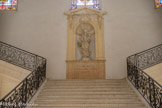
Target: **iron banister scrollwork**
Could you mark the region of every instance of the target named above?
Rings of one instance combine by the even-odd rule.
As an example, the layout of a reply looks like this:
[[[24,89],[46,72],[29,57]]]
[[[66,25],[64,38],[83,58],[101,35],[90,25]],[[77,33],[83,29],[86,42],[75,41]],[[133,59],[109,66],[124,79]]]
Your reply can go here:
[[[37,68],[37,65],[38,67],[40,63],[38,62],[43,62],[40,60],[46,59],[37,55],[21,49],[17,48],[13,46],[0,41],[0,60],[3,60],[10,63],[26,69],[32,71]]]
[[[22,82],[21,82],[11,91],[4,97],[1,99],[0,100],[0,108],[24,108],[28,105],[27,104],[31,99],[37,91],[46,78],[46,59],[42,57],[23,50],[7,44],[2,42],[0,42],[0,60],[2,60],[18,66],[33,72],[31,72]]]
[[[149,67],[157,64],[162,62],[162,45],[158,45],[158,46],[152,48],[134,55],[131,56],[127,58],[127,62],[128,78],[130,81],[136,88],[139,92],[153,108],[162,108],[162,85],[161,85],[150,76],[146,73],[143,70]]]
[[[162,44],[157,46],[156,46],[147,50],[141,52],[130,56],[128,58],[129,62],[131,59],[131,62],[141,69],[145,69],[152,66],[162,62]]]

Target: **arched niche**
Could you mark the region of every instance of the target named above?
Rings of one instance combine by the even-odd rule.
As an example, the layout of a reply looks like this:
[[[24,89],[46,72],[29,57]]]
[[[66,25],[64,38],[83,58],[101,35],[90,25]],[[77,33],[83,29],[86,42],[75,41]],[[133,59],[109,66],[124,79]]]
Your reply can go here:
[[[77,27],[76,32],[76,60],[96,60],[96,56],[95,51],[96,53],[95,46],[95,30],[93,26],[91,24],[87,23],[82,23]]]
[[[65,14],[67,17],[67,60],[66,58],[67,66],[67,79],[104,79],[105,77],[105,58],[104,39],[104,16],[107,13],[100,10],[95,10],[91,8],[86,7],[82,7],[71,11],[65,12]],[[90,42],[88,47],[90,51],[88,52],[93,52],[93,54],[91,53],[89,57],[88,54],[82,54],[84,53],[79,50],[81,50],[81,46],[83,42],[78,42],[82,39],[80,38],[84,36],[86,37],[86,35],[91,37],[90,40],[92,42],[93,40],[93,43],[91,43]],[[89,47],[93,47],[92,49]],[[80,46],[77,45],[80,44]]]

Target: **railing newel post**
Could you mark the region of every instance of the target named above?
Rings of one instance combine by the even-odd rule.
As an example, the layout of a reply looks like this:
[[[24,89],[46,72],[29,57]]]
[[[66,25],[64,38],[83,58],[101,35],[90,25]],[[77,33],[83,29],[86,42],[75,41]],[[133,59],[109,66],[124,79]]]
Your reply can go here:
[[[39,87],[39,71],[38,60],[38,56],[36,54],[36,91]]]
[[[149,95],[150,93],[149,98],[150,104],[152,100],[151,99],[152,95],[151,94],[151,81],[149,76]]]
[[[25,100],[24,104],[26,104],[28,95],[28,87],[27,89],[28,85],[27,87],[28,82],[28,78],[26,78],[25,82],[26,80],[25,91]]]
[[[138,65],[137,62],[138,58],[137,60],[137,54],[135,54],[135,62],[134,60],[135,64],[134,68],[135,74],[135,85],[137,89],[138,87],[138,76],[139,72],[137,66]]]
[[[153,106],[156,108],[157,108],[156,106],[156,102],[155,89],[155,84],[156,83],[152,82],[153,86]]]
[[[47,66],[47,62],[45,58],[45,65],[44,74],[44,78],[46,78],[46,71],[45,73]]]
[[[160,95],[161,93],[160,104],[160,108],[162,108],[162,89],[161,87],[161,91]]]
[[[24,92],[25,92],[24,87],[25,83],[24,85],[24,81],[23,81],[21,93],[22,95],[21,96],[22,100],[21,100],[23,104],[24,99],[24,95],[25,97]]]

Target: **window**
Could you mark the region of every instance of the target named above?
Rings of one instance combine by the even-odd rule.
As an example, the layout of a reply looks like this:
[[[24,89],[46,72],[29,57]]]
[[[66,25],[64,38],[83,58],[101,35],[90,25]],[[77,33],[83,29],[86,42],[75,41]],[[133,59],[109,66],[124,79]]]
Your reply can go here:
[[[72,4],[71,7],[72,11],[74,9],[76,9],[80,7],[85,6],[90,7],[96,9],[100,9],[100,4],[99,0],[72,0]]]
[[[0,0],[0,10],[16,10],[17,6],[17,0]]]
[[[162,8],[162,0],[155,0],[155,8]]]

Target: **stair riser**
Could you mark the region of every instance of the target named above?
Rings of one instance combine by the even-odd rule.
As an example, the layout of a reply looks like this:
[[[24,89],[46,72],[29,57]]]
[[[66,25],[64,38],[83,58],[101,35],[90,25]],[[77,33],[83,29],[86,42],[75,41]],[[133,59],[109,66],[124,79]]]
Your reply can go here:
[[[62,86],[67,85],[75,85],[73,86],[77,85],[75,86],[80,85],[80,86],[85,85],[100,85],[104,86],[113,85],[128,85],[124,83],[52,83],[50,84],[46,84],[46,86],[50,86],[53,85],[51,86],[55,85],[59,86],[60,85],[64,85]]]
[[[57,107],[55,108],[60,107],[78,107],[76,108],[81,107],[101,107],[99,108],[104,107],[110,108],[115,106],[116,107],[120,108],[121,107],[125,107],[123,106],[130,108],[134,107],[135,105],[136,107],[137,108],[138,108],[138,106],[142,107],[143,106],[143,108],[145,107],[143,105],[139,104],[134,104],[130,103],[132,104],[47,104],[39,105],[37,106],[41,106],[45,108],[50,107]]]
[[[137,96],[133,94],[134,95],[129,95],[125,94],[127,95],[122,96],[124,95],[92,95],[86,96],[88,95],[76,96],[52,96],[40,95],[39,94],[38,99],[113,99],[111,98],[117,99],[115,98],[120,99],[126,99],[137,98]]]
[[[63,100],[59,99],[61,100],[53,100],[47,101],[49,100],[43,101],[45,100],[38,100],[34,102],[37,104],[51,104],[55,103],[59,104],[57,103],[61,104],[59,103],[64,104],[68,104],[66,103],[70,104],[74,104],[72,103],[79,104],[85,104],[83,103],[90,104],[94,104],[92,103],[99,104],[106,104],[104,103],[109,104],[113,103],[116,104],[131,104],[129,103],[136,104],[140,104],[140,101],[138,101],[134,99],[124,99],[120,100],[118,99],[114,100],[116,99],[110,100],[101,100],[103,99],[99,100],[95,99],[97,100],[86,100],[88,99],[84,100],[69,100],[71,99],[67,100],[61,99]]]
[[[133,91],[132,90],[131,88],[93,88],[95,89],[89,88],[72,88],[74,89],[68,88],[63,89],[61,88],[43,88],[42,91],[73,91],[71,90],[76,91],[107,91],[105,90],[109,91],[112,90],[110,91],[114,90],[112,91],[117,90],[125,90],[125,91],[129,90]]]
[[[83,89],[93,89],[104,88],[102,89],[109,88],[114,88],[118,89],[116,88],[120,89],[125,88],[129,88],[129,86],[123,86],[121,85],[117,86],[114,85],[110,86],[44,86],[45,89],[74,89],[78,88]]]
[[[31,108],[146,108],[141,102],[138,98],[134,92],[126,82],[126,80],[69,80],[65,81],[48,81],[38,96],[34,103],[39,105]]]
[[[58,93],[68,93],[69,92],[78,93],[82,92],[83,93],[90,92],[94,93],[98,92],[102,93],[109,92],[113,92],[111,91],[116,92],[126,92],[124,91],[133,92],[130,90],[119,90],[121,89],[113,90],[76,90],[70,89],[72,90],[42,90],[42,92],[46,93],[44,92],[55,93],[53,92]]]
[[[91,107],[85,106],[87,107],[82,106],[84,107],[80,106],[77,106],[77,108],[139,108],[144,108],[144,106],[130,106],[132,107],[128,106],[119,106],[121,107],[117,106],[104,106],[106,107],[102,106],[103,107],[99,106],[95,106]],[[59,106],[55,107],[51,106],[53,107],[49,107],[45,106],[47,107],[43,106],[38,106],[40,107],[31,107],[34,108],[76,108],[75,106],[69,106],[71,107],[66,106],[62,107]]]
[[[65,96],[70,95],[68,96],[73,95],[94,95],[94,93],[92,92],[84,92],[86,93],[82,92],[78,93],[72,92],[64,92],[60,93],[52,92],[43,92],[45,93],[40,93],[40,95],[45,95],[50,96],[52,94],[54,96]],[[104,92],[106,93],[102,92],[98,92],[100,93],[95,92],[95,95],[119,95],[117,94],[122,95],[128,94],[131,95],[135,94],[132,92],[133,93],[125,92]]]

